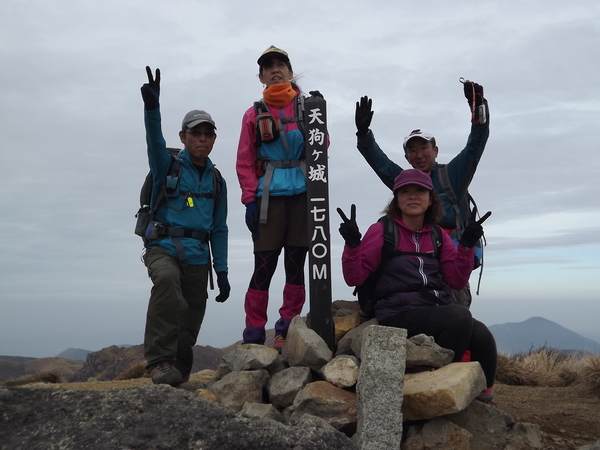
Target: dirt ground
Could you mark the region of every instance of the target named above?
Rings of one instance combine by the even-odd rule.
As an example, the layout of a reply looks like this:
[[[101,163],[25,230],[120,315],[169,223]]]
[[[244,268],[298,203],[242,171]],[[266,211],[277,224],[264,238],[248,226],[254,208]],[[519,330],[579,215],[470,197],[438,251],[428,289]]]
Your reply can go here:
[[[499,409],[511,415],[518,422],[538,424],[544,434],[544,450],[558,449],[563,450],[576,449],[584,445],[593,443],[600,440],[600,396],[591,393],[580,385],[565,387],[545,387],[511,386],[498,384],[494,387],[496,395],[494,401]]]
[[[600,439],[600,395],[592,394],[581,386],[561,387],[543,387],[511,386],[497,383],[495,389],[496,395],[494,401],[499,409],[509,414],[518,422],[533,423],[539,425],[543,433],[543,450],[575,450],[582,446],[594,443]],[[117,389],[152,384],[150,378],[122,381],[70,383],[60,385],[34,384],[29,387],[59,387],[68,389],[99,390]],[[209,371],[202,371],[192,375],[190,382],[208,382],[215,372]],[[187,383],[189,387],[193,387],[192,383]]]

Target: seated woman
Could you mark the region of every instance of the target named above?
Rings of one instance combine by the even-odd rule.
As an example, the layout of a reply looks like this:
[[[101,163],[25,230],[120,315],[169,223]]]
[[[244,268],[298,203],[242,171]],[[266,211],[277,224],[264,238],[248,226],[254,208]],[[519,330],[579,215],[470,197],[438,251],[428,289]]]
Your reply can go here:
[[[493,397],[493,388],[497,364],[497,353],[495,341],[489,329],[482,323],[474,319],[468,308],[453,303],[452,295],[449,288],[462,289],[467,283],[473,267],[474,252],[473,247],[483,234],[481,223],[487,216],[478,222],[470,221],[457,248],[445,232],[436,233],[441,239],[441,248],[435,250],[436,238],[432,237],[434,225],[442,214],[441,201],[435,193],[430,176],[416,169],[402,170],[395,180],[393,191],[395,195],[385,210],[385,218],[394,222],[398,230],[397,254],[388,261],[376,284],[374,313],[380,325],[407,329],[408,337],[423,333],[433,337],[439,346],[453,350],[455,363],[460,361],[465,351],[469,350],[471,360],[480,362],[486,378],[487,388],[477,398],[483,401],[490,401]],[[350,286],[358,286],[364,283],[371,273],[377,270],[381,261],[384,241],[384,224],[380,221],[370,226],[362,241],[355,219],[355,206],[353,205],[350,219],[338,208],[344,222],[340,226],[340,231],[346,242],[342,258],[342,268],[345,281]]]

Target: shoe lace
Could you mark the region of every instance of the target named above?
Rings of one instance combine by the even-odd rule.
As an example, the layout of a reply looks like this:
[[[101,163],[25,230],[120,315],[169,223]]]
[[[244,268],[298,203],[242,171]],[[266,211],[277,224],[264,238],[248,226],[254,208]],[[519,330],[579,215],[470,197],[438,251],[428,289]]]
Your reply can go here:
[[[168,372],[174,368],[173,364],[165,361],[158,364],[157,367],[160,372],[164,373]]]

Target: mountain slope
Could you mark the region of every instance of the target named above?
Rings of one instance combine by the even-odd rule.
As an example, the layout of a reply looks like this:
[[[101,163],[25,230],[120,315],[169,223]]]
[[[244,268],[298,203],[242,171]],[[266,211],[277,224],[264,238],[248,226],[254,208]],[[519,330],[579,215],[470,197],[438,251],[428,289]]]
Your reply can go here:
[[[92,351],[83,349],[68,348],[55,357],[70,359],[85,362],[88,354],[93,352]]]
[[[578,350],[587,351],[593,353],[600,353],[600,344],[563,327],[556,323],[541,317],[533,317],[523,322],[517,323],[508,323],[489,326],[489,328],[496,340],[498,351],[502,353],[513,353],[527,352],[538,349],[545,346],[551,348],[563,350]]]

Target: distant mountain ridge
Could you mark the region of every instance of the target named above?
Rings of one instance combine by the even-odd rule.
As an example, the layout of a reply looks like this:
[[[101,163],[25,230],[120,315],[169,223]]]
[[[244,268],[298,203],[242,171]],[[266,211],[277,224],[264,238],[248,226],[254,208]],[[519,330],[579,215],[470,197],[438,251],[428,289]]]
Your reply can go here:
[[[85,362],[88,354],[93,352],[92,351],[83,349],[68,348],[62,352],[55,356],[61,358],[65,358]]]
[[[545,347],[561,350],[575,350],[584,351],[592,353],[600,353],[600,344],[594,340],[586,338],[556,323],[541,317],[532,317],[520,323],[509,323],[494,325],[488,327],[494,336],[499,352],[512,354],[519,353],[525,353]]]

